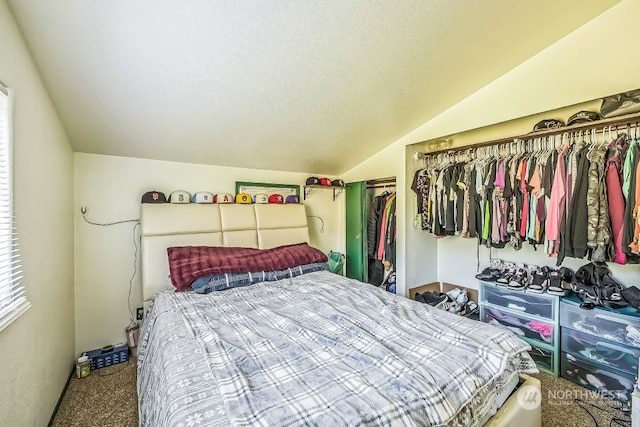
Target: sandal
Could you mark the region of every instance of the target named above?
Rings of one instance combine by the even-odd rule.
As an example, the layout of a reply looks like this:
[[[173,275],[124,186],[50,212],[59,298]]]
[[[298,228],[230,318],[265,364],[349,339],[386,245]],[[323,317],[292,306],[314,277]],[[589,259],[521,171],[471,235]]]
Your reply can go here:
[[[520,291],[525,289],[529,281],[527,271],[520,268],[515,274],[511,276],[508,285],[508,289],[518,290]]]
[[[497,285],[504,286],[508,286],[509,283],[511,278],[517,271],[516,266],[512,263],[505,263],[505,268],[502,272],[499,278],[497,278],[496,283]]]
[[[549,280],[549,285],[548,283],[547,293],[552,295],[561,296],[566,296],[566,291],[563,287],[562,283],[563,275],[559,272],[561,271],[553,270],[548,274]]]
[[[526,288],[527,292],[538,293],[544,293],[547,289],[549,284],[549,280],[548,276],[549,272],[549,267],[543,267],[536,270],[532,275],[532,279],[531,284]]]

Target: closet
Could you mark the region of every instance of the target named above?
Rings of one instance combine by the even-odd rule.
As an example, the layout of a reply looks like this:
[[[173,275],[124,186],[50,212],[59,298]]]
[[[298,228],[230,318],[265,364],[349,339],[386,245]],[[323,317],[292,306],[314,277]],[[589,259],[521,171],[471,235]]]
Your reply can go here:
[[[354,278],[395,292],[395,276],[394,271],[396,251],[396,244],[395,187],[396,181],[395,177],[390,177],[358,182],[347,183],[345,191],[346,197],[346,277]]]
[[[559,266],[567,258],[574,258],[613,262],[620,264],[640,262],[640,228],[637,219],[640,208],[639,131],[638,127],[639,113],[527,134],[444,151],[427,153],[423,156],[423,166],[415,172],[411,188],[416,195],[420,229],[441,237],[457,235],[477,239],[480,245],[492,248],[510,247],[518,250],[526,244],[554,259]]]

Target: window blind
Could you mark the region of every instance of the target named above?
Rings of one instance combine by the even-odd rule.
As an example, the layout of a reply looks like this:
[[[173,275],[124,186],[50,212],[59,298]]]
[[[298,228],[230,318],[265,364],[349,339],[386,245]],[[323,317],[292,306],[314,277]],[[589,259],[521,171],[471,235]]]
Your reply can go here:
[[[12,115],[11,92],[0,83],[0,330],[3,329],[28,309],[31,305],[27,300],[22,282],[23,277],[15,221],[13,201],[12,152]]]

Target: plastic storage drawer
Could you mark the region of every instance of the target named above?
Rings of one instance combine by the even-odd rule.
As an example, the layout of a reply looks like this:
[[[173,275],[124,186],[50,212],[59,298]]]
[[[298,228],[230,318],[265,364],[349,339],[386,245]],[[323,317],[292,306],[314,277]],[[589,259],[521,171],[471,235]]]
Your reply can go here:
[[[493,307],[484,306],[483,315],[482,320],[487,323],[503,327],[513,332],[519,337],[523,337],[553,346],[554,344],[554,325],[537,320],[530,319],[520,315],[499,310]]]
[[[484,285],[481,300],[486,303],[511,309],[511,310],[521,312],[551,320],[555,319],[555,297],[551,298],[524,292],[516,292],[507,288],[496,286],[490,286]]]
[[[555,372],[554,362],[555,358],[554,351],[541,347],[532,344],[532,350],[528,352],[539,368],[543,369],[550,372]]]
[[[640,348],[634,348],[617,343],[605,340],[597,336],[587,334],[563,327],[561,330],[561,346],[562,350],[579,359],[585,360],[595,365],[599,365],[605,369],[610,368],[614,368],[633,376],[638,372],[638,358],[640,358]]]
[[[631,396],[634,386],[634,377],[613,369],[603,369],[595,365],[577,359],[568,353],[561,352],[561,376],[581,386],[595,391],[604,396],[609,397],[624,402],[630,402]]]
[[[585,310],[576,305],[563,302],[560,312],[560,325],[607,340],[636,347],[640,347],[640,318],[636,317],[622,315],[618,313],[610,312],[598,309],[592,310]]]

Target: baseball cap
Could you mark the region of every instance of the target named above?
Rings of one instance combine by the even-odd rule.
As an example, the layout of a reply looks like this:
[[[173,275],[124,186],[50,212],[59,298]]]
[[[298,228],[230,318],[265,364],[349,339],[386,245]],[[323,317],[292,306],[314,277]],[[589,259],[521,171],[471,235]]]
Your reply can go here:
[[[345,186],[344,181],[340,179],[336,179],[332,181],[332,185],[334,186],[338,186],[343,187]]]
[[[253,195],[253,203],[261,204],[265,204],[269,202],[268,197],[266,194],[262,193],[258,193]]]
[[[565,123],[560,120],[554,119],[544,119],[534,125],[533,130],[534,132],[543,130],[560,128],[565,126]]]
[[[141,198],[141,203],[167,203],[166,197],[163,192],[155,191],[148,191],[143,194]]]
[[[205,204],[209,203],[213,203],[213,194],[209,192],[196,192],[191,198],[191,202],[194,203],[203,203]]]
[[[598,113],[591,111],[581,111],[574,114],[568,118],[567,123],[568,126],[584,122],[590,122],[595,121],[600,119],[600,115]]]
[[[328,178],[321,178],[320,181],[320,185],[327,186],[331,186],[332,184],[331,180]]]
[[[299,196],[295,195],[288,195],[285,200],[285,203],[299,203]]]
[[[169,203],[180,204],[186,204],[190,203],[190,199],[191,197],[189,193],[185,191],[181,190],[176,190],[170,194],[169,201]]]
[[[236,197],[235,202],[238,203],[246,204],[250,204],[252,203],[252,199],[251,195],[244,193],[240,193],[236,195]]]
[[[306,185],[320,185],[320,179],[317,177],[309,177],[310,178],[307,178],[305,186]]]
[[[282,204],[284,203],[284,199],[282,195],[278,194],[271,194],[268,199],[268,202],[271,204]]]
[[[217,204],[224,203],[232,203],[234,202],[234,198],[231,194],[227,193],[219,193],[214,196],[214,203],[219,203]]]

